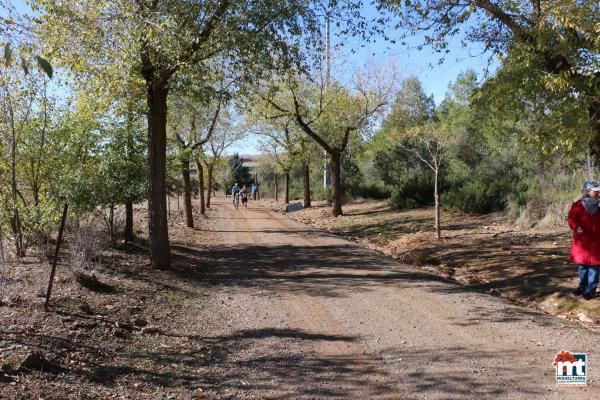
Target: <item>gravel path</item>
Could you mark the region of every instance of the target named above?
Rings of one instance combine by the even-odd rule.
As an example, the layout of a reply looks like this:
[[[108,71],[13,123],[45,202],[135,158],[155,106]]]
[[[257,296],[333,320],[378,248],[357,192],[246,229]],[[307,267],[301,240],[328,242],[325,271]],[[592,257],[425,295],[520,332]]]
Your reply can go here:
[[[218,398],[251,399],[469,399],[473,398],[540,399],[600,399],[595,383],[599,377],[598,335],[560,319],[517,307],[490,295],[472,292],[441,278],[398,263],[340,238],[317,231],[273,211],[262,209],[234,210],[227,199],[214,200],[215,231],[220,239],[203,254],[209,261],[202,272],[202,283],[211,293],[208,306],[204,300],[203,334],[214,345],[212,363],[203,374],[207,394]],[[552,360],[562,350],[588,353],[588,387],[556,387]]]

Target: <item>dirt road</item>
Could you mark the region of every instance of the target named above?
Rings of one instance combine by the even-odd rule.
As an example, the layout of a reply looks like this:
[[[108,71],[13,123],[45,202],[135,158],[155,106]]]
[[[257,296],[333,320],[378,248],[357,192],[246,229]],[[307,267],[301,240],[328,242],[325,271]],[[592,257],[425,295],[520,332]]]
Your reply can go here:
[[[211,316],[198,314],[197,318],[212,318],[204,335],[214,343],[213,362],[202,374],[210,393],[219,398],[384,399],[459,399],[483,398],[532,399],[599,399],[600,393],[598,385],[600,358],[598,335],[560,319],[516,307],[490,295],[472,292],[443,279],[403,265],[337,237],[316,231],[275,212],[251,207],[246,211],[233,209],[228,200],[217,198],[214,203],[218,243],[201,255],[209,260],[203,272],[204,284],[212,294],[205,310],[211,310]],[[562,350],[587,353],[589,369],[587,387],[556,387],[552,360]]]

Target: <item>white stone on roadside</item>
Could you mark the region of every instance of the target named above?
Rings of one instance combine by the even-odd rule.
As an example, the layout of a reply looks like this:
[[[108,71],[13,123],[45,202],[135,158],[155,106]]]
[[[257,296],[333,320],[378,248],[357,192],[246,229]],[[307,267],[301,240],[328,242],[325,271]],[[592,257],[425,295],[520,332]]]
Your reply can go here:
[[[142,333],[140,334],[155,334],[160,333],[160,328],[159,328],[155,326],[146,326],[148,327],[143,327],[140,332]]]
[[[592,323],[595,321],[590,317],[585,313],[586,312],[580,311],[577,315],[579,320],[582,322],[591,323]]]

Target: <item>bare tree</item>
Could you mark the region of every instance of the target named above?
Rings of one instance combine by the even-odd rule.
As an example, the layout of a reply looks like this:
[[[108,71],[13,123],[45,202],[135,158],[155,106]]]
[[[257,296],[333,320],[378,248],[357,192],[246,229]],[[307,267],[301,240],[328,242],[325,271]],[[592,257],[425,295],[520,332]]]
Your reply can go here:
[[[206,110],[204,107],[193,104],[193,100],[179,98],[177,101],[181,107],[178,109],[181,111],[185,108],[189,117],[188,123],[177,124],[174,133],[178,144],[179,158],[184,189],[184,206],[186,218],[186,227],[194,228],[192,200],[191,193],[192,189],[191,185],[190,168],[192,158],[197,159],[198,155],[193,155],[205,144],[210,140],[215,128],[221,109],[221,101],[217,100],[209,120],[205,121]],[[202,172],[199,168],[198,173],[198,178],[201,179]],[[196,165],[201,165],[197,160]]]
[[[449,148],[456,142],[456,136],[451,128],[445,124],[438,122],[431,122],[427,124],[410,128],[402,133],[397,143],[403,149],[416,155],[434,174],[435,224],[436,236],[439,240],[441,236],[440,202],[439,199],[439,176],[441,169],[445,163]]]
[[[238,141],[244,134],[245,129],[240,125],[233,124],[231,114],[229,111],[223,113],[220,123],[208,142],[204,147],[205,151],[208,155],[203,159],[204,164],[207,170],[207,179],[208,177],[207,188],[206,207],[210,209],[212,193],[214,186],[214,170],[222,158],[224,151]]]

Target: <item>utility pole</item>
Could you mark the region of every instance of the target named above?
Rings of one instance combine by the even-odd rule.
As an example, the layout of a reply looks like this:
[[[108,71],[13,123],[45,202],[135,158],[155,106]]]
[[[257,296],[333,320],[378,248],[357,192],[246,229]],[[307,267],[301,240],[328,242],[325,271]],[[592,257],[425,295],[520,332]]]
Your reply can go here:
[[[325,62],[326,66],[325,77],[325,87],[328,88],[330,84],[331,55],[330,42],[330,13],[328,9],[326,12],[326,32],[325,55]],[[328,188],[327,187],[327,151],[324,150],[324,158],[323,181],[324,189]]]

